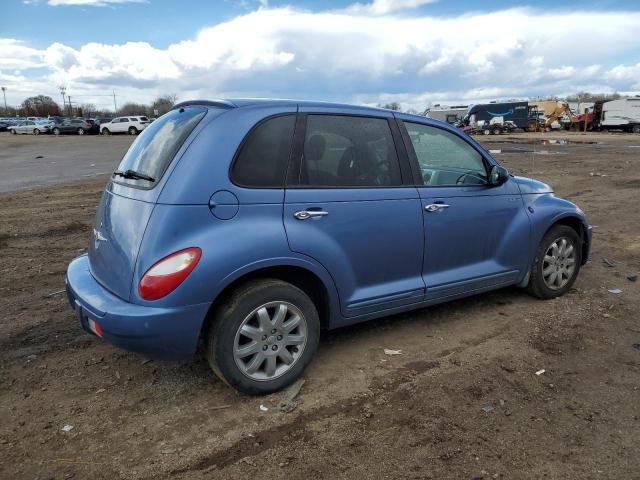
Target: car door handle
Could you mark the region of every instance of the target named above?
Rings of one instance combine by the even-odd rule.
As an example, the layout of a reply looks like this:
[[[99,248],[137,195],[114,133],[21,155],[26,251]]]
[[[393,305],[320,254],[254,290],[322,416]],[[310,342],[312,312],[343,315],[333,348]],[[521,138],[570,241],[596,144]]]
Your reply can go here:
[[[435,203],[433,204],[425,205],[424,210],[428,212],[434,212],[443,209],[449,208],[449,204],[439,203]]]
[[[328,212],[320,210],[302,210],[304,211],[299,211],[294,213],[294,217],[299,220],[305,220],[314,217],[320,217],[327,216]]]

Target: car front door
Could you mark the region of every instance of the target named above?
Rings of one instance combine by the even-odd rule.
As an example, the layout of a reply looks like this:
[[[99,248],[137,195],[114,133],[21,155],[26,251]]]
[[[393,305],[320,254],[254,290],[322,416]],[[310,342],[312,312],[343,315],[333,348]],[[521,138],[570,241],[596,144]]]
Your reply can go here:
[[[342,316],[355,317],[423,301],[425,285],[420,275],[423,251],[423,229],[420,202],[416,188],[411,185],[409,167],[399,134],[391,116],[378,118],[314,112],[299,116],[303,136],[296,133],[299,155],[295,154],[290,170],[293,174],[285,192],[284,222],[291,250],[313,257],[326,268],[333,278],[339,293]],[[394,130],[399,141],[394,143]]]
[[[530,225],[518,187],[511,178],[499,185],[490,185],[489,170],[495,163],[459,133],[439,127],[405,121],[400,125],[414,169],[424,217],[425,249],[423,275],[427,289],[426,296],[428,301],[444,299],[516,283],[528,267]]]

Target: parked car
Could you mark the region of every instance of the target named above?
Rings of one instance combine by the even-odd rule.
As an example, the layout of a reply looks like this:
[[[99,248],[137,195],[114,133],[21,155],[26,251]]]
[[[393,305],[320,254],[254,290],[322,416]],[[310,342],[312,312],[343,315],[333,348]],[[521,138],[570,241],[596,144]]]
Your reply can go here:
[[[91,132],[92,124],[88,122],[85,119],[65,118],[60,121],[56,121],[53,126],[51,130],[55,135],[66,134],[74,134],[83,135]]]
[[[4,121],[0,121],[0,132],[5,131],[7,131],[10,125],[10,124]]]
[[[99,123],[96,122],[96,119],[87,118],[85,119],[84,119],[90,126],[89,130],[85,133],[94,134],[98,134],[99,132]]]
[[[101,125],[112,121],[112,118],[106,117],[99,117],[95,119],[95,120],[98,125]]]
[[[423,117],[380,109],[320,103],[277,100],[187,101],[154,122],[135,140],[108,182],[97,212],[88,254],[74,259],[68,267],[66,280],[68,299],[84,329],[117,346],[158,358],[182,359],[191,357],[201,341],[213,371],[231,386],[250,395],[278,391],[300,376],[316,351],[321,327],[331,329],[517,284],[541,299],[555,298],[568,292],[589,255],[592,232],[583,212],[575,204],[555,196],[550,186],[532,179],[513,176],[473,139],[448,124]]]
[[[26,120],[28,121],[21,122],[17,125],[11,126],[7,129],[13,134],[29,134],[38,135],[42,133],[49,133],[50,129],[49,124],[32,121]]]
[[[107,135],[119,133],[127,133],[131,135],[136,135],[146,128],[150,122],[146,116],[129,116],[125,117],[118,117],[105,124],[100,124],[100,131],[102,135]]]

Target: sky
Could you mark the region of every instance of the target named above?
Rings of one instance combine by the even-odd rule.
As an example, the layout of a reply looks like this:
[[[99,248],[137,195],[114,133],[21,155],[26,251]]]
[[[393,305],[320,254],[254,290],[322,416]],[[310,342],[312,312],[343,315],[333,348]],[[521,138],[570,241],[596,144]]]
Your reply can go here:
[[[371,105],[394,102],[420,111],[433,104],[468,104],[482,101],[555,95],[561,97],[580,91],[640,94],[640,0],[542,0],[519,2],[512,0],[286,0],[1,0],[0,31],[0,86],[6,87],[7,104],[16,106],[31,95],[44,94],[61,103],[59,87],[63,85],[74,103],[92,103],[100,108],[113,109],[113,92],[119,105],[129,102],[149,102],[161,94],[176,94],[179,99],[257,97],[313,99]]]

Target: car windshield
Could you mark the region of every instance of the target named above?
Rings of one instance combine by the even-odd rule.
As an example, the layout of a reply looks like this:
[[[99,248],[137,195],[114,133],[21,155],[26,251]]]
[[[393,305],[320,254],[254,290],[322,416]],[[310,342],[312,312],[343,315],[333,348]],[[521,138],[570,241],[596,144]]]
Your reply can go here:
[[[126,178],[119,176],[114,176],[114,181],[146,188],[152,188],[162,176],[180,147],[206,113],[206,108],[193,106],[173,110],[151,124],[139,135],[123,158],[117,170],[121,172],[132,171],[153,178],[155,182],[138,178]]]

